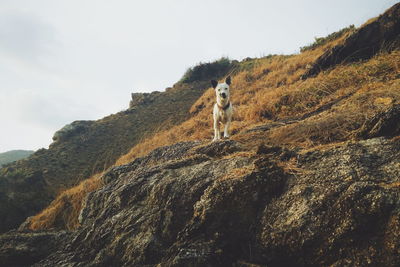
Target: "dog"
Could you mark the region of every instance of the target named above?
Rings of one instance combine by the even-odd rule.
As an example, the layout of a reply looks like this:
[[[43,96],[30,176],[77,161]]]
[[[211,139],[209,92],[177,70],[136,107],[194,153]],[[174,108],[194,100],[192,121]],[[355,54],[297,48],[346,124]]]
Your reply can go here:
[[[230,94],[231,76],[227,76],[224,83],[219,83],[215,80],[212,80],[211,83],[214,89],[216,94],[216,102],[213,109],[213,118],[214,122],[213,126],[214,130],[214,136],[213,141],[217,141],[217,140],[221,139],[220,132],[220,128],[219,123],[224,124],[224,138],[229,138],[229,129],[233,114],[233,108],[232,104],[230,100]]]

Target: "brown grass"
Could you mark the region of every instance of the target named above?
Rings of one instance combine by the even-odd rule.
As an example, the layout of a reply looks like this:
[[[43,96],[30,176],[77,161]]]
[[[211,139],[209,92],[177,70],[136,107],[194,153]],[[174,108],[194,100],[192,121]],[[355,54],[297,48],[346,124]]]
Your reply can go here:
[[[303,121],[273,130],[269,136],[277,144],[289,144],[310,147],[316,145],[344,140],[364,122],[366,118],[387,107],[387,103],[396,103],[400,97],[400,88],[398,83],[400,52],[396,51],[390,54],[382,54],[365,63],[339,66],[333,70],[325,72],[314,78],[303,81],[299,79],[301,73],[297,69],[305,70],[305,66],[315,57],[315,50],[298,55],[289,57],[277,57],[265,62],[260,62],[258,66],[251,72],[255,78],[250,83],[244,71],[233,77],[232,95],[235,111],[235,120],[232,125],[232,132],[237,133],[249,126],[270,121],[298,117],[318,109],[333,102],[338,101],[333,107],[317,116],[313,116]],[[119,159],[116,164],[124,164],[146,154],[157,147],[168,145],[181,141],[204,139],[212,139],[212,116],[211,112],[214,99],[214,91],[210,89],[192,106],[192,111],[196,111],[196,116],[169,130],[158,133],[132,148],[130,152]],[[270,69],[269,73],[260,77],[261,69]],[[286,83],[279,86],[282,77],[286,77]],[[382,105],[381,101],[375,99],[384,99],[386,104]],[[278,75],[272,75],[275,71]]]
[[[38,230],[55,228],[60,229],[66,229],[70,230],[75,229],[79,226],[78,217],[84,200],[87,194],[97,189],[102,186],[100,178],[100,174],[97,174],[88,179],[84,180],[80,184],[65,191],[60,194],[48,207],[38,214],[30,218],[28,228],[32,230]]]
[[[219,178],[219,180],[223,181],[226,180],[240,179],[245,177],[247,175],[252,173],[255,169],[255,167],[253,166],[245,166],[247,167],[240,168],[236,168],[230,171],[230,172]]]
[[[386,189],[398,189],[400,186],[400,182],[394,182],[392,183],[381,183],[380,186]]]
[[[298,163],[296,158],[292,158],[288,161],[282,161],[277,163],[277,165],[283,169],[286,173],[294,175],[301,174],[305,174],[306,172],[307,171],[303,169],[298,167]]]

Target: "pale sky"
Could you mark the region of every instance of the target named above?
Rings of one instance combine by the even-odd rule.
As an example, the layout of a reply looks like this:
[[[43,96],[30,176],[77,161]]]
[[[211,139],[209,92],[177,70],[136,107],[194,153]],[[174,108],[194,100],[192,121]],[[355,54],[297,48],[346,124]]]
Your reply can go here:
[[[201,62],[209,62],[224,56],[240,60],[246,57],[258,57],[270,54],[286,54],[299,53],[299,47],[312,43],[315,37],[321,37],[352,24],[359,26],[367,20],[380,14],[399,1],[383,0],[232,0],[192,0],[158,0],[136,1],[118,0],[112,1],[96,0],[0,0],[0,152],[16,149],[32,149],[47,148],[55,131],[75,120],[94,120],[127,109],[131,92],[162,91],[180,79],[187,68]]]

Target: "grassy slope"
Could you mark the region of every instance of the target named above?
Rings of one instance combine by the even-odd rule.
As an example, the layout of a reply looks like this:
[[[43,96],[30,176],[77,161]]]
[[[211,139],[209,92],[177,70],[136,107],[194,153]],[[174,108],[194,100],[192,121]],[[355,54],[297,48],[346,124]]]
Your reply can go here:
[[[286,145],[306,147],[346,140],[352,132],[358,129],[367,118],[398,102],[400,98],[399,73],[400,51],[395,51],[390,54],[381,54],[366,62],[343,66],[339,66],[332,70],[322,73],[318,76],[304,81],[297,79],[296,69],[299,69],[295,63],[300,61],[306,63],[302,55],[284,59],[276,58],[269,62],[260,63],[259,67],[251,72],[240,73],[233,78],[233,90],[232,94],[236,115],[232,128],[235,135],[233,139],[243,140],[252,134],[245,131],[261,124],[280,123],[280,127],[276,127],[267,133],[261,133],[263,141],[274,145]],[[160,145],[167,145],[180,141],[211,138],[212,132],[210,111],[213,103],[213,90],[209,89],[195,104],[192,111],[198,106],[205,106],[197,115],[182,124],[172,128],[144,141],[132,148],[130,152],[119,159],[117,164],[124,164],[139,156],[145,155],[151,150]],[[285,72],[294,73],[281,78],[272,76],[276,70],[278,74],[283,68]],[[273,70],[267,75],[261,75],[264,68]],[[306,66],[299,65],[301,70]],[[324,107],[331,107],[325,111]]]
[[[400,51],[396,50],[390,53],[381,52],[370,60],[344,65],[339,65],[332,69],[322,72],[316,77],[302,80],[301,77],[315,60],[325,52],[343,41],[350,32],[313,49],[309,49],[298,55],[269,57],[241,62],[233,74],[232,97],[235,110],[235,119],[232,125],[233,138],[252,149],[261,143],[274,145],[307,148],[322,146],[347,140],[362,126],[366,119],[400,101]],[[116,161],[115,165],[121,165],[146,154],[157,147],[190,140],[212,140],[212,119],[211,112],[214,101],[214,92],[210,87],[190,108],[191,118],[182,123],[167,130],[161,131],[132,147],[130,151]],[[78,226],[77,216],[66,215],[63,211],[63,207],[68,206],[70,202],[79,203],[74,214],[79,212],[85,193],[81,193],[84,188],[89,188],[84,183],[101,185],[100,179],[96,176],[61,195],[46,209],[31,219],[30,229],[43,229],[52,227],[73,229]]]

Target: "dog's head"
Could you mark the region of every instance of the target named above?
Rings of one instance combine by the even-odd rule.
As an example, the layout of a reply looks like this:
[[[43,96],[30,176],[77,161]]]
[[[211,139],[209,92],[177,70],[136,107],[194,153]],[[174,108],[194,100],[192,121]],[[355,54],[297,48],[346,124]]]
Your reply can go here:
[[[229,75],[225,80],[225,82],[223,83],[219,83],[215,80],[212,80],[211,83],[216,92],[217,100],[222,100],[219,102],[228,102],[230,98],[230,91],[231,79]]]

